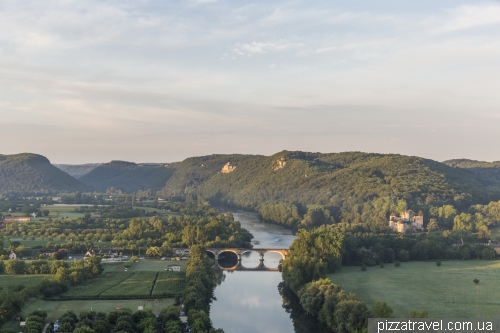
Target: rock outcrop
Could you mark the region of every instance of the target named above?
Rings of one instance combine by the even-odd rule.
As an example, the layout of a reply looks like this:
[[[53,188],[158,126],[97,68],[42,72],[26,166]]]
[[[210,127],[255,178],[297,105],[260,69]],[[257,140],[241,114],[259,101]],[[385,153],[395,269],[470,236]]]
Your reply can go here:
[[[230,162],[227,162],[224,166],[221,171],[221,173],[229,173],[233,172],[236,168],[236,166],[232,166]]]
[[[280,169],[284,168],[284,167],[286,164],[285,158],[283,157],[281,157],[281,158],[277,160],[277,165],[273,167],[273,170],[276,171]]]

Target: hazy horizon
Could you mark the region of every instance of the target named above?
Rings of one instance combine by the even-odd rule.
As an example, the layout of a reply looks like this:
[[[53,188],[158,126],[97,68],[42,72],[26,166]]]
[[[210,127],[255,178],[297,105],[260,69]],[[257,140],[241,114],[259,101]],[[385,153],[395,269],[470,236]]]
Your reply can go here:
[[[212,154],[198,155],[188,156],[185,158],[178,160],[165,160],[145,161],[129,160],[117,159],[101,161],[88,162],[74,163],[56,162],[50,159],[50,157],[46,156],[52,164],[65,165],[104,164],[108,163],[112,161],[117,161],[132,162],[137,164],[158,163],[158,164],[165,163],[176,163],[181,162],[187,158],[193,157],[197,157],[213,155],[222,155],[218,153],[214,153]],[[271,154],[241,154],[243,155],[268,156],[272,156],[283,151],[278,151]],[[312,152],[314,153],[318,153],[327,154],[334,153],[357,152],[361,152],[363,151],[340,151],[338,152]],[[401,154],[397,153],[379,153],[382,154],[397,154],[401,155],[421,157],[425,158],[427,157],[422,156]],[[456,158],[451,158],[447,160],[457,159],[468,159],[463,157]],[[476,160],[483,162],[500,162],[496,161]],[[240,154],[236,152],[234,153],[224,153],[225,155],[236,154]],[[436,160],[434,161],[442,162],[447,161],[445,160]],[[377,154],[378,152],[362,152],[364,153],[373,153]],[[22,152],[25,153],[30,153],[37,154],[36,152]],[[0,152],[0,155],[12,155],[10,154],[4,154]],[[23,154],[21,153],[13,153],[16,154]],[[292,151],[291,149],[286,151]],[[311,152],[310,150],[305,152]],[[473,160],[472,158],[468,160]]]
[[[102,163],[117,160],[140,162],[174,162],[193,156],[234,153],[270,155],[283,150],[295,150],[327,152],[356,151],[413,155],[441,161],[457,158],[491,161],[500,161],[500,151],[489,148],[500,141],[500,3],[493,1],[421,1],[417,2],[371,1],[256,1],[194,0],[164,2],[136,1],[47,1],[22,0],[0,2],[0,154],[30,152],[44,155],[56,164]]]

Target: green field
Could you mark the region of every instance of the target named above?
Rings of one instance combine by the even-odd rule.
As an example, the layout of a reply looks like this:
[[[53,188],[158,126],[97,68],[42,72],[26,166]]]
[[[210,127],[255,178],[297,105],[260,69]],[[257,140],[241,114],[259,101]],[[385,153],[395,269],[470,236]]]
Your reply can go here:
[[[27,286],[35,285],[39,283],[44,277],[49,277],[52,275],[0,275],[0,287],[2,287],[5,289],[12,285],[17,285],[21,284]]]
[[[98,298],[100,294],[120,283],[129,278],[135,273],[132,272],[108,272],[97,278],[90,280],[83,284],[72,288],[67,292],[62,297],[69,298]]]
[[[371,307],[378,300],[386,302],[393,308],[395,317],[402,317],[410,310],[426,310],[430,317],[459,318],[474,317],[500,317],[500,288],[498,284],[500,276],[500,261],[486,261],[473,260],[469,261],[443,261],[441,267],[437,267],[435,262],[420,262],[402,263],[398,269],[392,264],[386,264],[384,269],[378,266],[370,267],[364,272],[358,267],[343,267],[341,272],[328,275],[334,283],[341,285],[346,292],[353,292]],[[479,285],[474,284],[473,279],[480,279]]]
[[[109,312],[115,310],[116,306],[120,306],[124,308],[129,308],[136,312],[139,306],[144,306],[144,309],[151,309],[156,315],[165,307],[173,305],[174,299],[152,300],[82,300],[60,301],[49,301],[37,299],[32,301],[23,308],[21,316],[25,317],[34,310],[41,309],[47,311],[48,315],[46,322],[53,322],[59,318],[66,311],[71,309],[78,313],[83,310],[89,310],[91,309],[96,311]],[[3,326],[3,328],[19,329],[19,321],[11,321]]]
[[[68,292],[63,295],[63,298],[78,299],[103,298],[125,298],[142,297],[146,298],[151,297],[172,297],[181,293],[185,285],[185,273],[168,272],[164,269],[171,264],[182,264],[181,269],[185,272],[185,261],[167,261],[142,259],[136,263],[126,271],[124,265],[127,261],[117,262],[104,262],[105,273],[101,277],[88,281],[84,284],[71,288]]]
[[[159,273],[151,296],[162,297],[175,297],[175,295],[180,295],[183,291],[185,287],[185,273],[181,272],[164,271]]]
[[[151,296],[151,292],[156,281],[157,272],[147,271],[137,271],[133,272],[131,276],[110,288],[100,294],[99,297],[127,298],[128,297],[144,297],[146,298]]]
[[[146,259],[139,259],[138,262],[128,269],[128,271],[154,271],[152,272],[164,271],[169,265],[173,264],[177,264],[181,266],[181,271],[185,271],[187,260],[173,261],[162,260]],[[121,262],[117,261],[103,261],[104,272],[123,272],[125,268],[124,266],[127,261],[125,258]]]

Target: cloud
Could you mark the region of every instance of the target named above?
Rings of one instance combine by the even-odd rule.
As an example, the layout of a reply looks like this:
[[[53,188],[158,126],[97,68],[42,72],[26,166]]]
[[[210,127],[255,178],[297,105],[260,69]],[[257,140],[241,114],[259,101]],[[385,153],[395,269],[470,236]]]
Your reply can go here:
[[[433,29],[431,33],[438,34],[449,33],[468,29],[498,24],[500,23],[500,4],[496,3],[487,3],[489,4],[475,5],[463,5],[450,11],[450,16],[445,23]]]
[[[275,52],[280,52],[292,49],[299,49],[305,46],[303,43],[291,43],[284,41],[279,41],[274,43],[268,42],[263,43],[261,42],[256,42],[246,43],[242,44],[238,43],[234,45],[233,52],[240,55],[265,54]]]

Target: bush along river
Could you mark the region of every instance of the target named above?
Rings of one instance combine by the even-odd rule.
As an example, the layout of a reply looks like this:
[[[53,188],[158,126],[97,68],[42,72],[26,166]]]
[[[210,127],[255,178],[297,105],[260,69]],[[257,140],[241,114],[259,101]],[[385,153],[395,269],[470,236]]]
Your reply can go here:
[[[215,273],[218,277],[218,285],[215,290],[216,301],[212,302],[210,314],[214,327],[222,327],[225,332],[254,333],[272,332],[277,333],[289,333],[294,332],[294,325],[290,315],[283,306],[284,301],[277,287],[282,280],[280,271],[248,271],[244,270],[232,271],[219,271]],[[288,249],[295,238],[290,230],[280,226],[262,222],[256,213],[237,210],[232,212],[235,219],[240,222],[242,226],[254,235],[253,243],[255,249]],[[241,255],[241,265],[245,268],[253,268],[258,267],[260,260],[260,253],[251,251]],[[264,265],[269,268],[277,268],[281,257],[279,253],[270,252],[264,255]],[[219,255],[219,265],[225,267],[233,267],[237,261],[236,256],[227,252]]]

